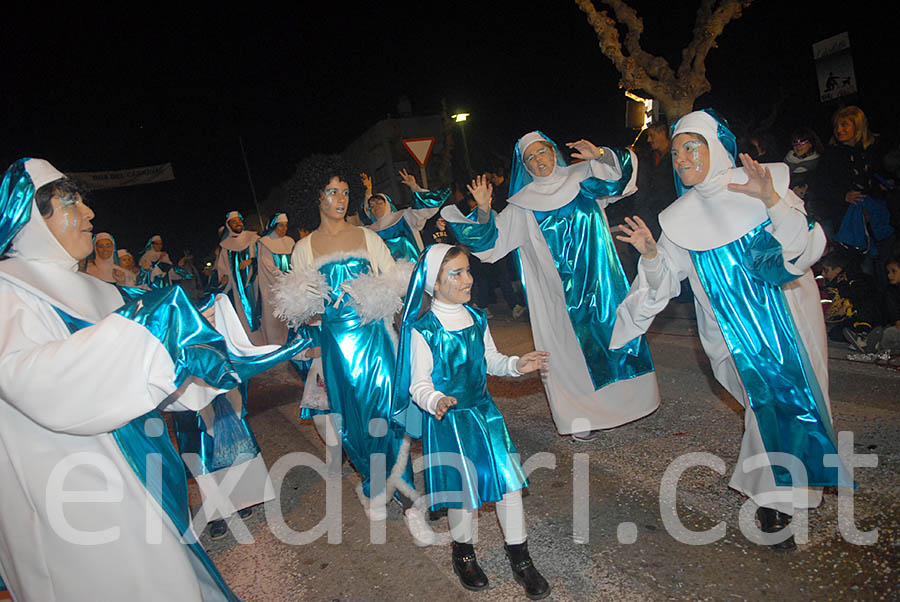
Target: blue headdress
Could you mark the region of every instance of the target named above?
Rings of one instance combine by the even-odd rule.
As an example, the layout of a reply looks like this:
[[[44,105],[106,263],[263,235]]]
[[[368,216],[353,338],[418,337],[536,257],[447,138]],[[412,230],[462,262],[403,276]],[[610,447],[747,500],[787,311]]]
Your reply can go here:
[[[689,132],[704,135],[710,148],[711,159],[714,163],[715,145],[717,141],[730,159],[730,167],[735,167],[737,156],[737,144],[735,135],[729,128],[726,120],[713,109],[709,108],[686,115],[670,128],[670,138],[673,139],[678,133]],[[680,198],[690,187],[684,186],[673,164],[673,175],[677,193]],[[711,118],[714,123],[704,124],[700,120]],[[710,139],[709,133],[713,131],[714,126],[716,136],[714,140]],[[710,169],[714,169],[711,164]]]
[[[534,131],[525,135],[517,141],[514,150],[514,156],[510,175],[509,194],[510,198],[534,180],[533,176],[526,168],[522,154],[529,145],[535,142],[542,140],[551,145],[555,152],[557,165],[565,167],[566,163],[563,155],[555,143],[540,131]]]
[[[5,172],[0,189],[0,254],[5,253],[12,240],[30,219],[35,187],[25,168],[25,163],[30,159],[24,158],[13,163]]]
[[[277,212],[272,217],[268,223],[264,232],[259,236],[264,237],[274,232],[276,225],[279,223],[288,221],[285,213]]]
[[[448,251],[453,248],[450,244],[438,243],[428,246],[420,256],[410,280],[403,310],[395,373],[392,407],[392,420],[402,426],[411,437],[420,438],[422,434],[422,412],[411,400],[409,391],[411,378],[411,351],[410,338],[413,324],[419,319],[425,294],[433,294],[434,284],[442,262]]]

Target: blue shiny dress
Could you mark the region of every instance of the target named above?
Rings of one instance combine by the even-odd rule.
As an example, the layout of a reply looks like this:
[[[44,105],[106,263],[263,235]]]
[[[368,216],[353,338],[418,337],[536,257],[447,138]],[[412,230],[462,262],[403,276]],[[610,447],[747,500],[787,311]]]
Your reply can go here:
[[[429,346],[433,359],[432,381],[435,389],[458,400],[440,420],[424,412],[422,439],[426,463],[425,478],[427,491],[431,496],[431,509],[444,507],[474,509],[486,502],[497,502],[504,494],[524,488],[528,483],[502,415],[494,403],[487,389],[484,338],[487,323],[484,313],[466,306],[474,324],[461,330],[447,331],[433,312],[428,312],[412,324]]]
[[[369,497],[382,491],[370,492],[372,454],[384,454],[387,472],[395,465],[404,433],[389,421],[390,415],[393,375],[396,358],[394,344],[383,320],[365,323],[358,313],[350,296],[341,290],[341,284],[371,272],[371,263],[365,257],[344,257],[323,264],[318,269],[324,276],[331,290],[317,335],[321,350],[322,364],[330,410],[335,415],[335,426],[342,439],[343,448],[354,467],[362,477],[363,491]],[[411,487],[413,482],[411,466],[407,465],[403,474],[404,479]],[[301,412],[301,418],[310,418],[321,411],[304,408]],[[377,480],[383,487],[386,477]]]

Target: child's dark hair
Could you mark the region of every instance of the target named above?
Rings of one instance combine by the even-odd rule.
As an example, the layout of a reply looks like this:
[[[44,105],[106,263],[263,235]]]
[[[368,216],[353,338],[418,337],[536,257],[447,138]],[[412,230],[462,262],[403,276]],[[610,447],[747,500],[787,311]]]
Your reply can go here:
[[[841,268],[842,271],[852,270],[859,267],[859,262],[857,259],[856,254],[842,247],[837,247],[819,261],[823,267],[832,267]]]

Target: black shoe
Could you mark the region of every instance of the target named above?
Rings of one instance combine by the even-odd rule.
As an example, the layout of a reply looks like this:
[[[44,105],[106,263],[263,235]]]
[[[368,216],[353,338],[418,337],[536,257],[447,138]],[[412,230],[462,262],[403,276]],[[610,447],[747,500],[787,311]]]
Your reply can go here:
[[[452,543],[452,563],[454,571],[457,575],[463,587],[472,591],[478,591],[487,588],[488,584],[488,579],[478,564],[475,554],[473,545],[470,543],[461,543],[454,541]]]
[[[760,524],[760,529],[765,533],[777,533],[785,529],[789,535],[785,540],[771,545],[771,547],[777,551],[791,551],[796,549],[796,544],[790,530],[791,516],[771,508],[759,507],[756,513],[756,517]]]
[[[254,512],[254,507],[252,506],[250,507],[244,508],[238,511],[238,514],[241,519],[246,519],[252,516]]]
[[[433,522],[434,521],[447,517],[448,513],[448,507],[444,507],[437,510],[429,510],[428,516],[428,520]]]
[[[227,534],[228,530],[227,524],[224,519],[213,520],[209,525],[209,534],[210,538],[214,540],[223,538]]]
[[[506,554],[510,562],[514,578],[525,590],[526,596],[532,600],[539,600],[548,596],[551,589],[549,584],[534,566],[527,548],[527,542],[514,545],[505,545]]]

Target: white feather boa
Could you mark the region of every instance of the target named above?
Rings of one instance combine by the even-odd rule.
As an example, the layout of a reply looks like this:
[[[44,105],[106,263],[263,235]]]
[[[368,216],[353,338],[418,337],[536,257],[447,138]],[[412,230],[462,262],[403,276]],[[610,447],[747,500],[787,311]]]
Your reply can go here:
[[[312,317],[325,311],[325,300],[329,294],[330,290],[323,274],[313,267],[308,268],[292,269],[286,273],[278,275],[276,282],[272,287],[273,303],[273,315],[286,322],[289,328],[294,328],[307,322]]]
[[[402,310],[403,304],[402,298],[405,296],[414,265],[408,262],[397,262],[394,268],[379,275],[372,273],[366,274],[346,283],[342,287],[351,297],[353,305],[360,316],[365,322],[376,321],[391,317]]]

